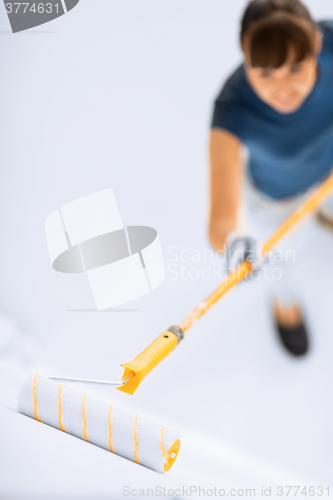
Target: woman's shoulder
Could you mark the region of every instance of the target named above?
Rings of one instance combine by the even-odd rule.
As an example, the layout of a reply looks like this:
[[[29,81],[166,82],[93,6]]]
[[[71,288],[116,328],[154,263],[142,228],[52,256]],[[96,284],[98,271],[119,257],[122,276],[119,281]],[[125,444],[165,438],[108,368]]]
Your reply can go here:
[[[323,45],[333,52],[333,20],[322,20],[317,23],[318,26],[320,30],[323,34]]]
[[[241,64],[232,74],[226,81],[223,86],[216,99],[216,104],[229,104],[239,102],[243,95],[246,90],[247,84],[245,76],[245,69],[244,64]]]
[[[216,99],[215,99],[213,116],[211,126],[213,128],[222,128],[228,130],[242,139],[244,128],[246,128],[247,118],[248,113],[251,106],[252,98],[251,96],[253,92],[251,91],[246,79],[244,64],[241,64],[227,80],[224,84]]]

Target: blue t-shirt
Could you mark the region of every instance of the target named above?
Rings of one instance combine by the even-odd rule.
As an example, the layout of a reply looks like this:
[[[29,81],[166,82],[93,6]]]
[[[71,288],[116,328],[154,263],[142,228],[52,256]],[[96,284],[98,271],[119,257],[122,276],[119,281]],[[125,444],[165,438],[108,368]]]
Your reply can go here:
[[[215,102],[212,124],[212,128],[223,128],[235,134],[250,151],[249,168],[252,179],[257,188],[274,199],[280,199],[292,196],[305,190],[328,175],[333,166],[333,21],[323,21],[317,24],[323,35],[323,48],[318,59],[318,77],[314,88],[301,107],[295,112],[288,114],[280,114],[261,100],[255,93],[247,82],[244,64],[240,66],[227,81]]]

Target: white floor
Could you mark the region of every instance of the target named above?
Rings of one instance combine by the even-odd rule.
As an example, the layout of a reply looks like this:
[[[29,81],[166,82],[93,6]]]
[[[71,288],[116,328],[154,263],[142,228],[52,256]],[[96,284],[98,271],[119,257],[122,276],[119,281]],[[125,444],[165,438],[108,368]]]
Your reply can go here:
[[[331,385],[333,345],[331,311],[332,294],[331,289],[333,237],[311,222],[299,230],[307,234],[304,265],[299,267],[296,287],[302,300],[311,334],[310,354],[303,359],[294,359],[280,346],[272,326],[268,306],[268,290],[272,287],[270,280],[241,284],[218,304],[187,333],[184,341],[142,384],[133,397],[111,389],[84,387],[86,391],[180,429],[183,433],[183,443],[178,459],[168,474],[163,476],[30,419],[15,412],[15,398],[23,372],[34,371],[98,378],[118,378],[121,374],[120,363],[131,359],[169,324],[179,321],[219,280],[208,280],[168,280],[152,294],[130,304],[132,310],[98,312],[88,311],[62,311],[58,330],[36,356],[36,364],[19,372],[13,372],[14,361],[3,364],[1,391],[1,452],[0,464],[2,493],[39,495],[121,494],[124,485],[132,488],[162,486],[173,488],[191,485],[226,488],[255,488],[259,492],[261,486],[296,485],[330,485],[333,462],[332,446],[333,434],[331,425],[333,405]]]

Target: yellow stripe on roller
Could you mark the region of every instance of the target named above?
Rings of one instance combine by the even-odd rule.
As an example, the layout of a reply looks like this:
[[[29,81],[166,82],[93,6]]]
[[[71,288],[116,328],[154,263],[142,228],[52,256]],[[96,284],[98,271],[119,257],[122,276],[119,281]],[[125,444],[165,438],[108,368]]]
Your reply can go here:
[[[160,448],[162,452],[165,459],[165,461],[168,457],[168,454],[166,450],[165,451],[164,442],[164,436],[165,430],[164,426],[162,426],[160,436]]]
[[[112,440],[112,405],[109,405],[108,424],[109,434],[108,439],[110,450],[112,453],[116,453]]]
[[[87,396],[88,395],[84,394],[83,399],[82,415],[83,421],[83,437],[85,441],[89,441],[87,431],[87,421],[86,417],[87,409]]]
[[[58,398],[58,407],[59,423],[59,427],[61,431],[66,432],[66,431],[63,424],[63,419],[62,404],[63,386],[63,384],[60,384]]]
[[[37,374],[34,376],[32,389],[33,401],[34,417],[37,421],[42,422],[42,421],[39,416],[38,412],[37,401],[37,384],[38,374]]]
[[[141,462],[139,462],[138,443],[137,433],[138,431],[138,416],[136,415],[135,414],[134,419],[133,433],[134,447],[134,459],[135,463],[139,464]]]

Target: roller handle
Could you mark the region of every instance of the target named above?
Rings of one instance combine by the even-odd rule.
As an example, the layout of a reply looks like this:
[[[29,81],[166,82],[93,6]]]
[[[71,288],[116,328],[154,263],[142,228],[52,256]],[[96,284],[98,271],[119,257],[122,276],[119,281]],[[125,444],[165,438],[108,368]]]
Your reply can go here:
[[[233,278],[227,277],[212,294],[195,309],[191,313],[179,326],[171,327],[159,337],[144,351],[130,363],[122,365],[125,369],[123,380],[125,384],[117,389],[132,395],[144,377],[163,359],[173,350],[186,331],[220,299],[223,295],[240,281],[247,276],[251,269],[251,265],[247,262],[243,262],[237,269],[237,273],[233,273]],[[307,215],[313,212],[333,191],[333,172],[313,193],[271,236],[263,245],[262,254],[264,255],[268,252],[299,222]]]
[[[179,341],[179,337],[171,331],[165,331],[131,362],[121,365],[125,369],[123,377],[123,380],[130,379],[125,384],[120,387],[117,387],[118,390],[125,392],[129,394],[133,394],[145,376],[163,360],[177,345]]]

